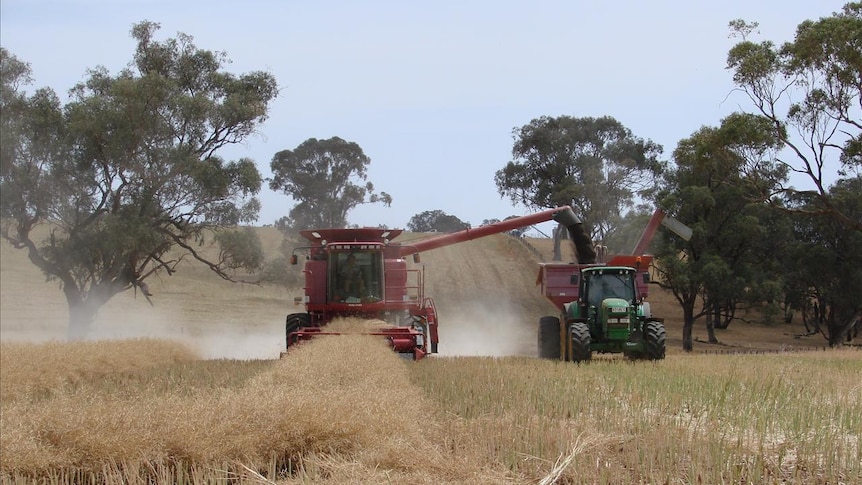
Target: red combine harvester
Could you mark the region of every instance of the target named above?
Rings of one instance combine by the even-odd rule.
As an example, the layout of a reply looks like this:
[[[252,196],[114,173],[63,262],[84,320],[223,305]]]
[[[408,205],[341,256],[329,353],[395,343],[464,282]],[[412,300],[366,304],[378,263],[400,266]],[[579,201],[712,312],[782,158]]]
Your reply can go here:
[[[433,299],[424,293],[424,270],[408,267],[405,257],[412,254],[414,263],[419,263],[419,253],[430,250],[553,220],[567,227],[575,239],[576,247],[590,249],[590,242],[584,233],[581,222],[568,206],[564,206],[488,225],[404,243],[392,242],[403,231],[377,228],[304,230],[300,234],[312,244],[294,249],[290,263],[297,264],[297,250],[306,251],[304,297],[296,303],[304,303],[306,312],[289,314],[286,319],[286,349],[316,336],[338,334],[325,328],[333,318],[350,316],[368,319],[379,319],[388,323],[367,334],[383,336],[395,351],[416,360],[438,351],[438,317]]]

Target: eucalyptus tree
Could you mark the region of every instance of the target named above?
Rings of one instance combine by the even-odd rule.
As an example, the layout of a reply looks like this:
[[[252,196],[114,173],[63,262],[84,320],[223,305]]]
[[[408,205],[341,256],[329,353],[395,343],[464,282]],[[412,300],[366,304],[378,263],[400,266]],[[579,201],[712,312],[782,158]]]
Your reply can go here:
[[[793,231],[785,267],[788,282],[785,286],[789,302],[797,309],[802,311],[811,332],[822,334],[832,346],[841,344],[860,323],[862,314],[862,232],[850,230],[838,219],[810,213],[820,204],[814,195],[800,197],[793,201],[793,207],[802,211],[794,218]],[[826,192],[833,206],[845,216],[862,223],[862,176],[841,179]]]
[[[347,215],[356,206],[366,203],[381,203],[390,206],[393,198],[385,192],[376,193],[372,182],[367,180],[367,171],[371,161],[357,143],[345,141],[337,136],[323,140],[310,138],[292,150],[282,150],[274,155],[271,162],[272,178],[269,182],[271,190],[280,191],[298,202],[280,222],[281,226],[297,229],[317,227],[322,228],[342,228],[347,226]]]
[[[862,2],[851,2],[829,16],[801,22],[797,27],[793,41],[777,46],[771,41],[756,43],[748,39],[758,26],[740,19],[731,22],[730,29],[742,39],[728,52],[727,63],[737,87],[751,99],[751,110],[767,118],[784,148],[777,160],[808,183],[801,188],[784,185],[760,187],[756,195],[774,206],[799,216],[793,220],[794,238],[790,250],[793,266],[786,267],[785,298],[791,306],[802,310],[816,304],[817,315],[811,315],[814,330],[823,333],[835,345],[860,318],[858,280],[858,234],[862,233],[862,214],[859,210],[859,181],[862,176]]]
[[[416,232],[453,232],[468,229],[472,226],[467,222],[465,222],[456,216],[447,213],[441,210],[432,210],[419,213],[411,217],[406,226],[408,230]]]
[[[737,19],[730,23],[731,32],[742,39],[727,54],[727,67],[733,74],[734,84],[751,99],[751,111],[766,117],[785,149],[777,160],[809,182],[806,187],[796,188],[784,184],[774,187],[761,187],[758,196],[765,201],[784,200],[774,195],[800,195],[809,202],[803,206],[792,207],[778,206],[784,209],[829,215],[849,229],[862,232],[862,222],[844,213],[834,202],[829,187],[834,180],[859,175],[862,170],[862,39],[862,2],[852,2],[845,5],[841,11],[815,21],[805,20],[798,25],[793,41],[777,46],[772,41],[754,42],[748,39],[757,28],[757,23]]]
[[[238,75],[226,71],[227,54],[196,48],[191,37],[182,33],[161,42],[153,38],[160,25],[146,21],[133,25],[130,35],[138,42],[130,64],[114,76],[101,66],[88,71],[86,79],[69,90],[69,100],[64,106],[51,88],[42,88],[29,95],[24,88],[32,82],[30,66],[3,49],[0,115],[4,135],[0,167],[1,236],[14,246],[27,252],[28,257],[49,279],[59,281],[69,308],[69,338],[84,338],[99,308],[116,295],[127,290],[140,290],[148,300],[152,295],[145,280],[159,273],[173,274],[184,257],[202,263],[224,279],[232,280],[231,268],[259,268],[263,253],[255,250],[254,233],[223,234],[234,226],[256,220],[260,205],[256,197],[263,180],[253,160],[226,161],[219,155],[224,147],[245,142],[267,118],[269,104],[279,93],[275,78],[267,72],[256,71]],[[199,249],[205,238],[212,234],[223,245],[214,258]]]
[[[614,227],[603,240],[606,250],[608,254],[630,254],[637,244],[645,228],[648,224],[655,210],[650,203],[645,202],[636,205],[626,213],[615,216]],[[661,237],[658,233],[655,237]]]
[[[636,196],[643,196],[655,187],[656,178],[663,169],[664,163],[658,158],[663,148],[654,142],[637,137],[617,120],[608,116],[598,118],[561,116],[555,118],[544,116],[513,130],[514,145],[512,150],[513,160],[495,174],[495,182],[500,195],[510,197],[513,203],[521,203],[530,208],[541,209],[569,204],[583,223],[588,236],[594,240],[603,240],[614,228],[620,214],[633,207]],[[560,260],[559,240],[561,232],[557,231],[555,239],[554,260]]]
[[[756,186],[778,184],[786,175],[784,168],[769,163],[779,142],[773,135],[768,120],[754,115],[734,114],[724,119],[719,127],[703,127],[679,143],[673,154],[675,166],[666,172],[658,203],[677,219],[692,228],[694,234],[688,242],[679,238],[661,239],[656,245],[658,284],[670,290],[682,306],[684,319],[683,348],[692,351],[692,330],[695,319],[715,311],[723,305],[754,297],[754,292],[760,293],[774,287],[765,282],[772,276],[757,270],[764,251],[775,251],[763,243],[780,244],[781,240],[771,241],[766,238],[768,230],[760,220],[761,204],[750,200],[750,195]],[[760,160],[759,171],[744,173],[742,167],[746,164]],[[711,332],[710,339],[716,340]]]

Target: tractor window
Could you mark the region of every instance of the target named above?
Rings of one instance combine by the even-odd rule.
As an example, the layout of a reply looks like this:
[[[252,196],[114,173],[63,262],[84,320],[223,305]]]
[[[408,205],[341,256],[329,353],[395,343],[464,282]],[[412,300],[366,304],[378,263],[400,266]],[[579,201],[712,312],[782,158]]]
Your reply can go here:
[[[373,251],[333,252],[330,257],[330,299],[337,301],[355,302],[366,301],[370,299],[380,299],[382,295],[381,285],[382,281],[381,274],[382,253]]]
[[[590,279],[589,286],[589,293],[587,300],[589,305],[598,307],[604,299],[611,298],[620,298],[630,302],[634,300],[634,287],[631,275],[627,273],[621,274],[614,274],[606,273],[593,275]]]

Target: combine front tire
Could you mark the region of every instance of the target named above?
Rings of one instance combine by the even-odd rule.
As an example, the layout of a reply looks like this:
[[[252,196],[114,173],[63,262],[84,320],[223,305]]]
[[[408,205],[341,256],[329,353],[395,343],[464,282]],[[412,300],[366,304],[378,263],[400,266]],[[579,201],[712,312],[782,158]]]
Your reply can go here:
[[[589,328],[587,324],[583,322],[573,322],[569,330],[569,335],[571,343],[571,350],[570,361],[577,362],[589,361],[591,358],[591,340]]]
[[[288,348],[295,342],[291,342],[290,334],[300,328],[309,326],[311,321],[309,313],[295,313],[287,315],[285,327],[286,345],[285,349]]]
[[[649,360],[659,360],[664,359],[666,350],[666,331],[662,322],[656,321],[647,321],[644,326],[645,344],[646,351],[644,356]]]
[[[549,359],[560,359],[560,321],[558,317],[548,316],[540,318],[539,322],[538,343],[538,353],[540,358]]]

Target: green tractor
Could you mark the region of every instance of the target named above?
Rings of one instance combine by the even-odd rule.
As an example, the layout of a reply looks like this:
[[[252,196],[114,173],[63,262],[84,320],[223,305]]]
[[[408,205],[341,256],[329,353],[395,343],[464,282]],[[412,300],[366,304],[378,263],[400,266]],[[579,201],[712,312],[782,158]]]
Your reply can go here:
[[[621,266],[589,266],[581,266],[577,272],[570,274],[570,285],[577,288],[578,299],[564,304],[560,317],[547,316],[540,319],[539,332],[539,347],[540,357],[579,362],[590,360],[593,352],[604,353],[622,353],[632,359],[660,360],[664,358],[666,334],[663,319],[651,317],[649,304],[644,299],[650,274],[635,267]]]
[[[647,297],[650,278],[649,271],[653,256],[644,254],[659,226],[663,226],[685,240],[691,239],[693,230],[669,216],[660,208],[654,211],[631,254],[613,256],[607,263],[603,262],[606,249],[602,246],[593,247],[580,224],[568,226],[578,263],[540,263],[537,281],[543,293],[560,311],[560,316],[546,316],[539,319],[538,346],[539,357],[577,362],[589,361],[594,353],[621,353],[632,359],[660,360],[666,356],[666,332],[663,319],[652,317]],[[601,258],[597,253],[596,248],[601,248]]]

